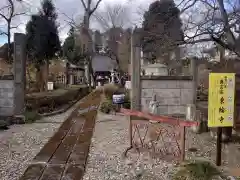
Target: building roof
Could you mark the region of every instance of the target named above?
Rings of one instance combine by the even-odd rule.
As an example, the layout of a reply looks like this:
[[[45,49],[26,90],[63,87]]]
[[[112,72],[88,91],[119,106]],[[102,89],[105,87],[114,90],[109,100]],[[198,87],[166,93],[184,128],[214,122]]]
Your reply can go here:
[[[117,65],[116,60],[114,60],[109,57],[105,55],[101,55],[100,54],[93,56],[92,60],[92,64],[93,70],[94,72],[99,71],[110,71],[115,68],[116,68]]]

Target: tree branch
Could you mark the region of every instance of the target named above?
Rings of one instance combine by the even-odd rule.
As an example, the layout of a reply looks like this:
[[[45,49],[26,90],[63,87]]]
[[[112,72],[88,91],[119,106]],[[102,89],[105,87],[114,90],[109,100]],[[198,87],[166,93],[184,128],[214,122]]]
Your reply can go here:
[[[8,36],[8,34],[6,32],[0,31],[0,35],[4,35]]]
[[[85,3],[84,0],[81,0],[83,6],[85,11],[87,11],[87,8]]]
[[[95,6],[91,11],[90,9],[89,16],[91,16],[93,14],[98,7],[102,0],[98,0]]]
[[[186,10],[190,8],[196,4],[197,0],[194,0],[191,4],[187,6],[180,11],[180,14],[184,13]],[[185,5],[189,2],[193,1],[191,0],[189,0]]]
[[[230,44],[227,44],[220,39],[215,37],[212,35],[211,36],[212,40],[224,48],[234,52],[236,55],[240,57],[240,53],[236,48],[236,47]]]
[[[228,17],[225,7],[224,9],[224,4],[223,0],[217,0],[217,1],[219,5],[220,10],[224,24],[224,28],[227,36],[228,36],[228,41],[232,44],[234,44],[236,39],[235,38],[235,37],[232,32],[229,25]]]
[[[4,18],[7,22],[9,19],[10,18],[8,18],[4,15],[5,14],[0,13],[0,17]]]
[[[17,13],[12,15],[12,18],[16,16],[23,15],[27,14],[24,12],[21,13]]]

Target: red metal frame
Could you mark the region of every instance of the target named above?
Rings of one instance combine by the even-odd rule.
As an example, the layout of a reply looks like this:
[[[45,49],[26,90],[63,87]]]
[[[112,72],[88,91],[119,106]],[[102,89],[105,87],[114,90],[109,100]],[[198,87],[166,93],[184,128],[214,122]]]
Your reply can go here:
[[[121,107],[120,112],[126,115],[133,116],[143,117],[144,118],[153,120],[172,125],[188,127],[197,126],[200,124],[198,122],[188,121],[183,120],[171,117],[155,115],[147,112],[143,112],[134,110],[131,110],[122,108]]]
[[[158,121],[162,123],[170,125],[176,127],[180,127],[180,147],[176,139],[176,132],[172,132],[174,137],[173,138],[177,145],[176,145],[179,150],[179,153],[176,152],[177,156],[180,155],[180,159],[182,162],[185,158],[185,131],[186,127],[198,126],[199,124],[198,122],[188,121],[176,118],[164,116],[155,115],[147,112],[143,112],[134,110],[132,110],[121,108],[119,111],[125,115],[138,117],[147,119],[146,120],[146,121],[151,120]],[[136,131],[138,131],[138,134],[140,142],[140,146],[142,145],[143,147],[143,143],[142,140],[144,141],[145,139],[146,134],[145,134],[143,139],[140,138],[139,130],[138,126],[134,125],[133,124],[134,119],[130,118],[129,132],[130,136],[130,147],[125,151],[124,156],[127,157],[127,154],[130,149],[136,148],[136,146],[133,141],[134,141]],[[164,129],[159,130],[162,131],[157,135],[162,136],[162,132],[166,131],[167,132],[167,136],[169,136],[169,134],[168,130]],[[162,142],[165,143],[164,141],[164,137],[161,137],[162,138]],[[157,139],[158,142],[159,138],[159,137]],[[134,132],[133,130],[134,127]],[[138,146],[137,149],[138,151]]]

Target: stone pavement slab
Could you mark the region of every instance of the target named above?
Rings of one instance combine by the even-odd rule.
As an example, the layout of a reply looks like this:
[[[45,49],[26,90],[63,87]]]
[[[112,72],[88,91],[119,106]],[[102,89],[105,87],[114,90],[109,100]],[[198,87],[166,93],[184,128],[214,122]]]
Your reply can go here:
[[[84,171],[92,136],[95,123],[95,118],[97,114],[97,109],[100,103],[100,91],[94,91],[82,100],[82,102],[62,124],[59,129],[43,148],[40,151],[33,160],[23,175],[20,179],[21,180],[78,180],[82,178]],[[86,109],[87,107],[88,111],[84,112],[79,112],[80,109]]]

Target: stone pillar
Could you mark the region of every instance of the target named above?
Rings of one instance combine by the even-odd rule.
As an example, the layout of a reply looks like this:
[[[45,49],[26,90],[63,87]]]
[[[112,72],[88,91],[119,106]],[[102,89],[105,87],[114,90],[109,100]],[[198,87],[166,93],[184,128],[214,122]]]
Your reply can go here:
[[[22,116],[25,110],[25,99],[26,79],[26,39],[25,35],[21,33],[15,33],[14,36],[14,92],[14,103],[15,107],[14,112],[15,116]]]
[[[193,95],[192,93],[193,99],[193,104],[196,105],[197,95],[198,79],[197,74],[198,76],[198,69],[196,61],[197,60],[193,58],[191,61],[191,71],[193,79],[192,85],[193,91]]]
[[[131,39],[131,109],[136,110],[141,110],[141,96],[140,77],[140,71],[141,73],[140,67],[141,69],[140,65],[141,51],[140,46],[137,40],[137,38],[135,38],[135,32],[133,32]]]
[[[73,85],[74,84],[73,81],[74,83],[73,79],[73,75],[71,73],[70,78],[70,85]]]

